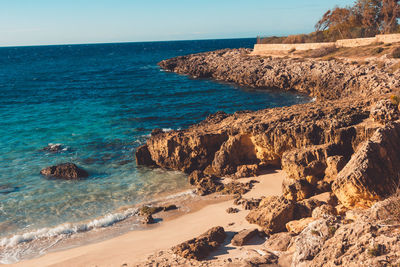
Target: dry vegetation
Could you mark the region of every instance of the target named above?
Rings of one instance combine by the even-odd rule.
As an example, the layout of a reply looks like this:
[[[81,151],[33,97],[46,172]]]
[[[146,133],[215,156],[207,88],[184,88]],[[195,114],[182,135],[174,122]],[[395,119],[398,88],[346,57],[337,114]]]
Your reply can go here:
[[[356,0],[353,6],[345,7],[336,7],[327,11],[315,25],[315,32],[308,34],[291,35],[286,37],[276,37],[258,38],[257,43],[262,44],[269,44],[273,43],[278,44],[313,43],[314,42],[333,42],[340,39],[346,39],[372,37],[377,34],[400,33],[400,28],[398,22],[398,18],[400,18],[400,8],[399,1],[393,0]]]

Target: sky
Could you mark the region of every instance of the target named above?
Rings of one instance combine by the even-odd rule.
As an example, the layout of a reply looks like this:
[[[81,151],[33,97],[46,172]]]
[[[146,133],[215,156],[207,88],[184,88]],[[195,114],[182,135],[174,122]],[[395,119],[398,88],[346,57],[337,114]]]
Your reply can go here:
[[[314,25],[325,11],[337,5],[342,6],[351,5],[355,0],[212,0],[65,0],[0,0],[0,46],[97,43],[181,40],[239,38],[276,35],[280,36],[290,34],[305,33],[313,31]]]

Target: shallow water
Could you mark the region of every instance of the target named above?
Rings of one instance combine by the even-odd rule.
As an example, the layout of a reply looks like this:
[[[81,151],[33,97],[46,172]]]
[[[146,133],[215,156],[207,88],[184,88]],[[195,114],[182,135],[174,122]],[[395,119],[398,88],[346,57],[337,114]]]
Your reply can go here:
[[[134,163],[134,149],[144,143],[153,128],[179,129],[200,121],[210,114],[220,110],[230,113],[240,110],[256,110],[268,107],[284,106],[309,101],[307,97],[289,93],[241,88],[234,85],[204,80],[195,80],[188,77],[162,71],[157,65],[158,61],[175,56],[224,48],[253,47],[254,39],[223,40],[83,45],[0,48],[0,239],[4,242],[10,242],[10,237],[27,232],[34,232],[45,227],[55,227],[66,222],[73,223],[90,220],[113,213],[120,207],[154,199],[161,195],[188,189],[185,174],[157,169],[139,168]],[[82,181],[66,181],[43,178],[39,173],[42,168],[67,161],[73,162],[90,172],[90,178]],[[60,143],[66,148],[58,154],[40,150],[50,143]]]

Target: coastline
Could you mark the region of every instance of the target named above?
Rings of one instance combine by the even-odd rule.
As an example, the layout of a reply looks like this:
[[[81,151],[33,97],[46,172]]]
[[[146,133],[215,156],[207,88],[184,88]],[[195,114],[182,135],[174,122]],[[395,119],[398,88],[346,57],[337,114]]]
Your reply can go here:
[[[130,266],[145,261],[148,255],[160,250],[167,250],[171,247],[202,233],[211,227],[218,225],[225,227],[229,231],[236,231],[246,228],[255,228],[244,219],[248,212],[242,209],[239,213],[233,214],[227,214],[226,209],[233,206],[233,199],[225,200],[213,195],[214,200],[202,201],[192,204],[190,212],[185,214],[177,214],[162,222],[155,225],[147,226],[145,230],[136,230],[108,240],[62,251],[55,252],[44,255],[38,258],[19,262],[10,266],[97,266],[120,266],[127,263]],[[252,190],[243,196],[249,198],[255,197],[281,195],[281,185],[284,178],[284,174],[281,170],[268,174],[250,178],[260,181]],[[233,253],[230,249],[228,254],[223,254],[216,257],[222,259]],[[227,225],[233,222],[236,224],[230,226]],[[245,182],[249,178],[239,180]]]

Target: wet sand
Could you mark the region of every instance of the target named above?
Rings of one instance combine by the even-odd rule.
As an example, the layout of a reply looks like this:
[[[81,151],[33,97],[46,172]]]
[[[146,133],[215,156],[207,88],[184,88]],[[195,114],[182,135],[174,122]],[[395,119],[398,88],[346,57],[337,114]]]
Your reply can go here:
[[[154,225],[148,227],[144,230],[133,231],[111,239],[104,241],[67,250],[47,254],[35,259],[20,262],[10,266],[123,266],[121,265],[130,266],[145,261],[149,255],[161,250],[167,250],[173,246],[199,235],[206,231],[210,228],[216,226],[223,226],[225,230],[230,232],[239,231],[246,228],[255,228],[255,225],[251,225],[244,219],[248,212],[242,209],[239,213],[229,214],[225,210],[230,207],[234,207],[232,199],[226,200],[216,197],[214,201],[193,203],[192,212],[174,216]],[[281,171],[276,171],[263,175],[251,179],[259,181],[250,192],[244,195],[245,198],[276,195],[280,195],[282,182],[285,174]],[[240,250],[228,244],[224,249],[225,253],[220,253],[215,258],[219,259],[240,253]],[[245,181],[249,179],[241,179]],[[154,217],[158,218],[156,214]]]

